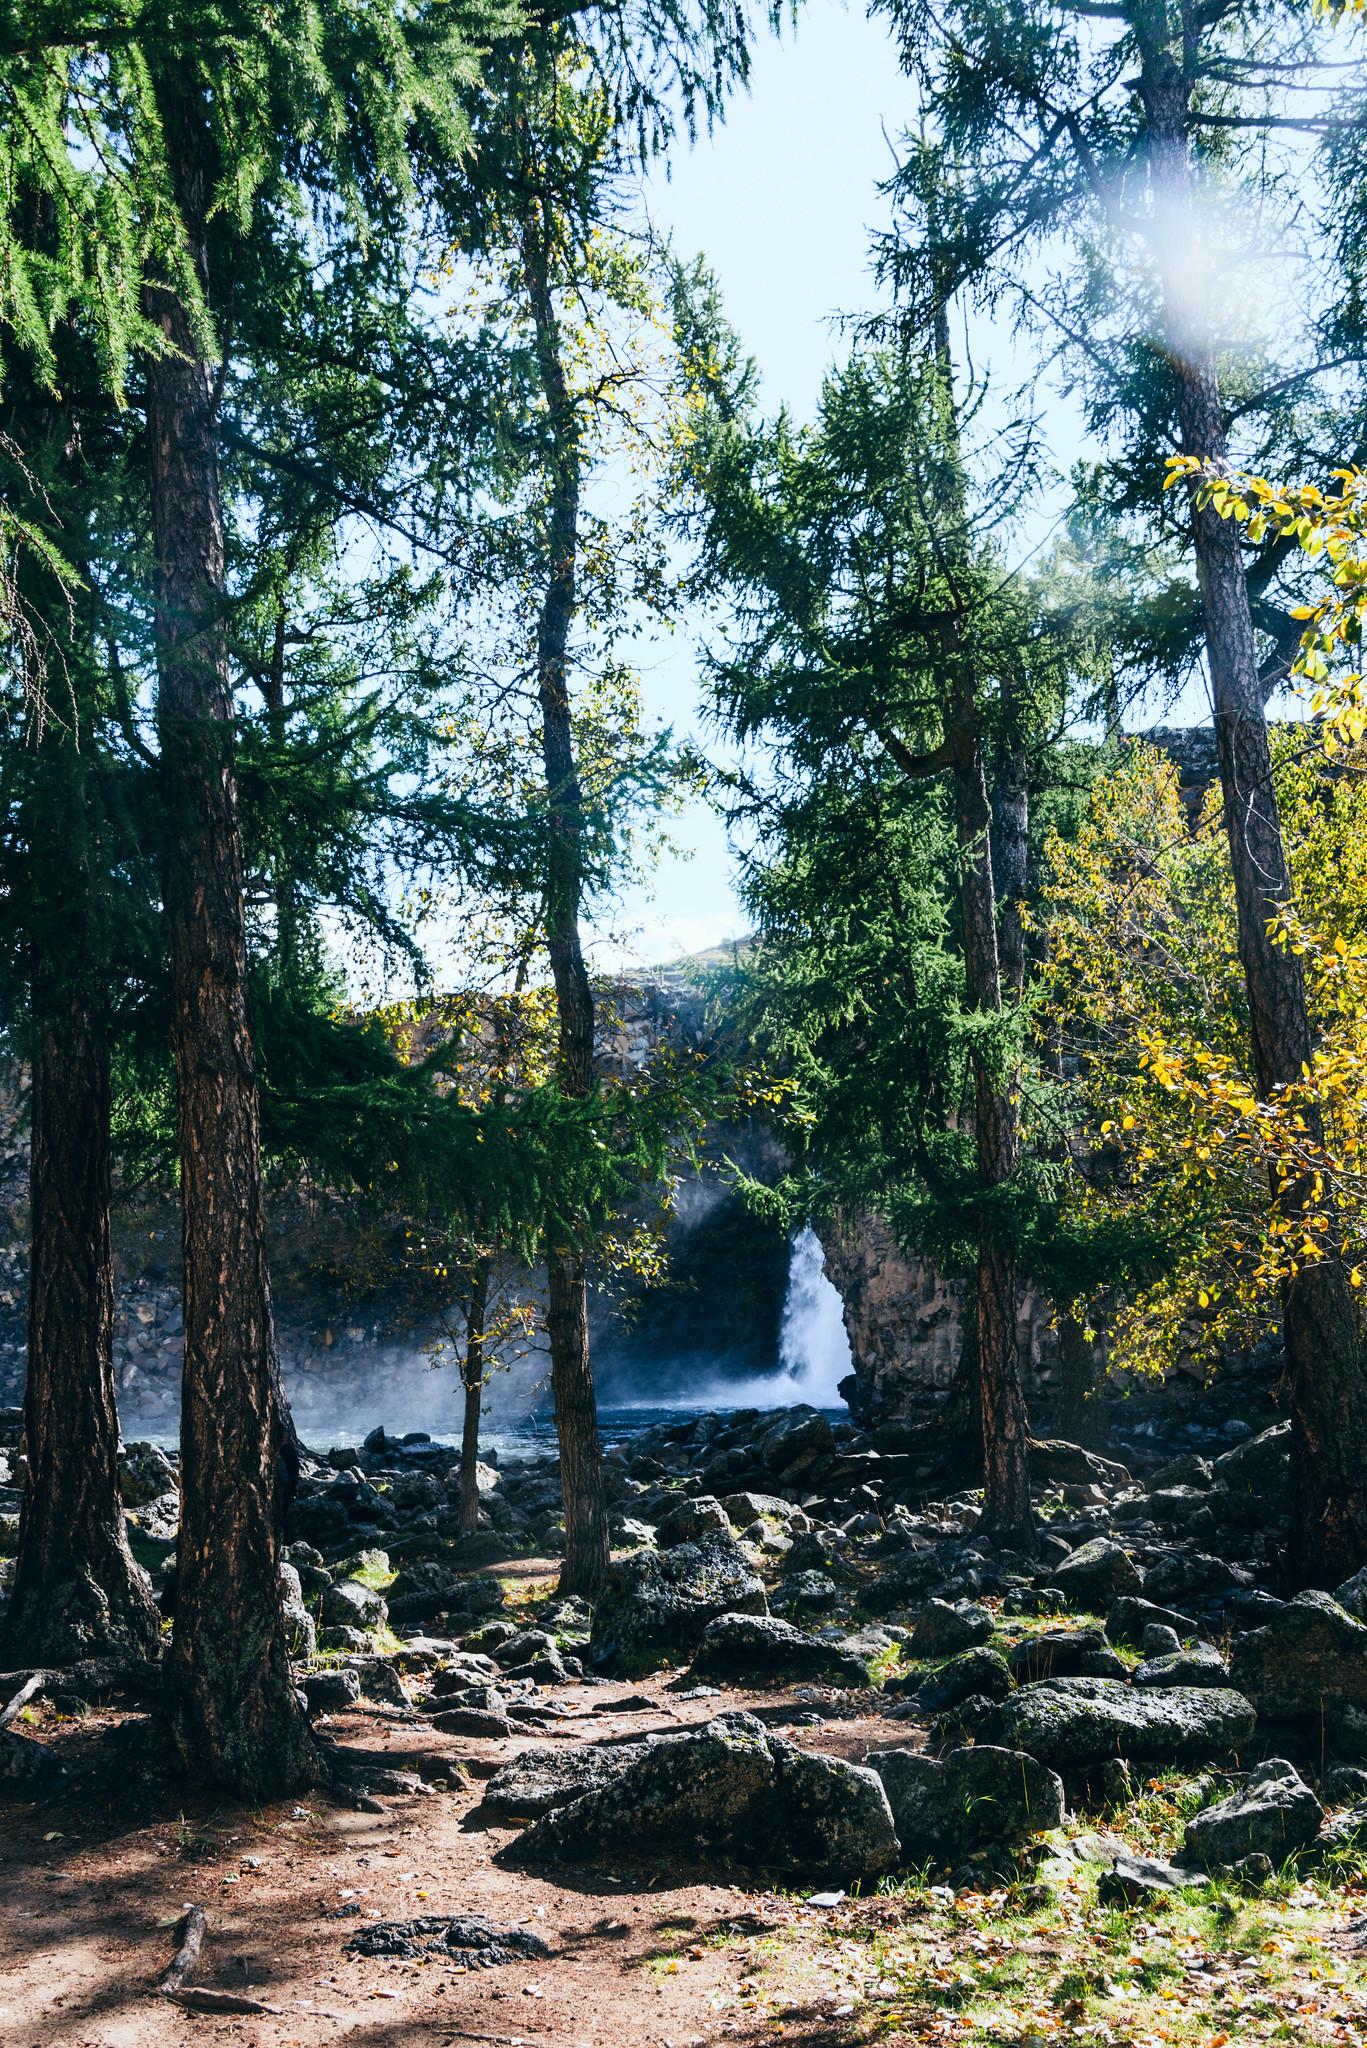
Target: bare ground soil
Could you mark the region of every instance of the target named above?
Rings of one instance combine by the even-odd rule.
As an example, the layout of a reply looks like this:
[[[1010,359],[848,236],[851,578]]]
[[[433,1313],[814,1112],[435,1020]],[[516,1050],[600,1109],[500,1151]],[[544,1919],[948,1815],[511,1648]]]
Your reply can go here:
[[[804,1745],[848,1756],[916,1737],[910,1728],[827,1695],[821,1725],[800,1725],[811,1694],[724,1689],[718,1698],[680,1700],[665,1675],[626,1685],[545,1689],[570,1718],[503,1742],[445,1736],[424,1721],[362,1708],[323,1724],[340,1744],[451,1787],[383,1799],[383,1813],[356,1812],[316,1796],[255,1811],[197,1796],[167,1776],[143,1722],[110,1709],[65,1720],[46,1704],[25,1717],[27,1732],[55,1743],[74,1771],[71,1789],[41,1802],[0,1802],[0,2048],[189,2048],[224,2042],[258,2048],[422,2048],[466,2042],[504,2048],[856,2048],[915,2043],[924,2048],[1239,2048],[1272,2040],[1307,2048],[1367,2048],[1367,1864],[1325,1883],[1288,1870],[1253,1897],[1223,1893],[1106,1908],[1085,1876],[1045,1888],[1027,1870],[1001,1890],[950,1888],[936,1871],[831,1910],[722,1866],[623,1858],[622,1866],[528,1872],[495,1860],[519,1829],[485,1823],[478,1810],[484,1780],[523,1746],[607,1740],[704,1722],[725,1709],[756,1707]],[[549,1959],[491,1969],[347,1955],[346,1943],[372,1920],[470,1912],[538,1932],[553,1948]],[[210,1924],[195,1984],[256,1999],[273,2009],[262,2017],[187,2012],[156,1995],[187,1903],[203,1906]],[[1162,1852],[1180,1837],[1185,1788],[1155,1780],[1108,1822],[1133,1845]]]
[[[472,1741],[358,1710],[326,1722],[330,1735],[399,1769],[417,1760],[430,1780],[441,1757],[463,1765],[469,1782],[425,1796],[384,1798],[384,1815],[348,1811],[319,1796],[251,1811],[197,1798],[119,1755],[126,1717],[98,1711],[65,1726],[43,1710],[27,1732],[54,1740],[73,1765],[94,1767],[85,1787],[38,1803],[0,1807],[0,2045],[14,2048],[172,2048],[219,2039],[276,2048],[317,2048],[340,2039],[368,2048],[465,2041],[565,2048],[684,2048],[772,2039],[772,2024],[750,1985],[754,1944],[822,1915],[796,1900],[741,1887],[730,1872],[643,1865],[539,1875],[501,1867],[493,1858],[520,1830],[483,1824],[477,1810],[484,1778],[520,1749],[542,1741],[606,1740],[703,1722],[728,1707],[781,1705],[784,1694],[727,1691],[719,1698],[673,1704],[658,1679],[610,1689],[561,1688],[559,1698],[584,1714],[556,1732],[531,1730],[511,1741]],[[445,1964],[347,1956],[343,1945],[371,1919],[463,1912],[529,1928],[551,1942],[554,1957],[531,1965],[464,1971]],[[189,2014],[153,1994],[176,1946],[175,1922],[191,1901],[207,1910],[209,1930],[196,1983],[250,1996],[279,2009],[268,2017]],[[826,1749],[861,1754],[887,1724],[852,1721],[789,1731]],[[834,2045],[852,2038],[813,2011],[790,2038]],[[618,1694],[654,1702],[650,1709],[618,1714],[600,1710]]]

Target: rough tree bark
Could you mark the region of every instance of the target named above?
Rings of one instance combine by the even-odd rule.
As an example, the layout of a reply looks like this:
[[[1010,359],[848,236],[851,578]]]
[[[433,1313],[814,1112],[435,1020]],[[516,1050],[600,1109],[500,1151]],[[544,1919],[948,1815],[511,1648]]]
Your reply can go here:
[[[976,1284],[980,1417],[982,1430],[984,1499],[980,1528],[1015,1548],[1032,1552],[1036,1543],[1028,1461],[1028,1426],[1017,1335],[1015,1262],[1010,1243],[989,1210],[980,1230]],[[991,841],[991,810],[988,799],[971,669],[960,688],[953,724],[953,765],[967,1008],[972,1011],[1000,1013],[1003,1007]],[[997,1073],[989,1057],[979,1051],[972,1059],[978,1176],[989,1201],[1016,1169],[1018,1117],[1012,1076]]]
[[[7,1650],[28,1660],[60,1663],[109,1655],[156,1656],[160,1632],[149,1580],[130,1554],[122,1512],[117,1461],[119,1433],[112,1365],[114,1293],[109,1221],[110,1064],[101,1006],[70,961],[41,946],[35,949],[31,1067],[31,1237],[24,1429],[27,1463],[15,1575],[3,1638]]]
[[[83,1658],[157,1655],[160,1630],[149,1581],[130,1553],[123,1517],[117,1458],[119,1436],[112,1359],[114,1289],[110,1234],[110,1090],[108,944],[95,877],[99,836],[92,708],[81,685],[87,650],[69,642],[84,630],[83,608],[55,590],[45,569],[21,598],[44,621],[52,646],[67,647],[61,716],[44,704],[45,678],[37,672],[25,679],[32,712],[23,825],[30,910],[30,1254],[24,1430],[26,1465],[15,1572],[2,1640],[14,1657],[62,1664]],[[5,430],[42,488],[41,518],[65,507],[77,440],[68,409],[35,388],[17,364],[10,375]],[[76,520],[63,518],[57,540],[69,555],[78,536]],[[82,730],[69,724],[72,704]]]
[[[1313,1050],[1313,1040],[1301,963],[1290,949],[1275,944],[1269,928],[1290,900],[1291,884],[1275,791],[1246,574],[1237,525],[1193,504],[1192,519],[1227,834],[1236,893],[1239,950],[1248,997],[1256,1084],[1263,1099],[1300,1080]],[[1303,1269],[1284,1290],[1284,1329],[1291,1385],[1293,1568],[1306,1583],[1334,1585],[1367,1562],[1367,1372],[1352,1294],[1342,1262],[1333,1256]],[[1160,41],[1142,40],[1141,90],[1146,112],[1168,343],[1184,452],[1219,463],[1228,455],[1225,422],[1204,307],[1193,301],[1190,256],[1199,248],[1189,133],[1192,86],[1176,56]],[[1164,263],[1165,253],[1180,246],[1190,257],[1180,276]],[[1309,1189],[1293,1186],[1280,1198],[1291,1213],[1308,1198]],[[1322,1135],[1310,1114],[1311,1138]]]
[[[567,668],[568,644],[575,608],[579,535],[580,461],[574,404],[567,388],[551,284],[549,226],[540,202],[530,197],[524,207],[521,238],[524,279],[533,320],[538,367],[549,414],[550,448],[547,581],[537,621],[537,674],[548,827],[546,894],[547,938],[557,1003],[558,1027],[557,1080],[565,1095],[583,1100],[593,1092],[594,999],[582,952],[579,924],[583,889],[583,798],[576,757]],[[610,1561],[606,1498],[589,1343],[586,1255],[560,1220],[547,1230],[548,1327],[566,1535],[561,1591],[593,1597],[601,1589]]]
[[[248,1021],[246,943],[233,747],[234,713],[223,622],[224,544],[220,500],[215,376],[196,324],[174,292],[153,284],[145,303],[175,351],[148,361],[147,397],[165,850],[164,895],[170,957],[183,1213],[185,1358],[175,1627],[169,1677],[174,1738],[183,1763],[197,1775],[257,1799],[279,1795],[318,1779],[319,1763],[289,1670],[279,1582],[282,1487],[297,1468],[297,1447],[280,1386],[266,1258],[257,1083]],[[157,81],[159,107],[189,246],[208,297],[207,215],[214,160],[202,102],[190,77],[167,73]]]
[[[1015,1171],[1018,1145],[1017,1076],[1001,1072],[981,1047],[972,1054],[976,1164],[984,1199],[975,1277],[977,1405],[982,1447],[984,1497],[980,1528],[1027,1555],[1037,1546],[1028,1460],[1029,1433],[1017,1334],[1017,1278],[1012,1247],[991,1204]],[[969,521],[959,457],[947,294],[942,294],[932,340],[947,416],[952,470],[942,493],[950,531],[938,549],[957,612],[945,631],[945,661],[950,693],[944,714],[945,743],[932,758],[937,767],[949,766],[953,783],[966,1008],[1000,1015],[1003,1005],[1002,959],[993,853],[993,811],[988,795],[976,671],[958,594],[953,588],[955,566],[968,558]],[[1024,893],[1025,830],[1028,820],[1022,776],[1019,802],[1002,821],[1000,836],[1020,870],[1020,890],[1010,903],[1005,936],[1013,996],[1023,983],[1024,954],[1018,897]]]
[[[478,1470],[482,1399],[486,1373],[485,1325],[487,1316],[490,1270],[490,1259],[481,1256],[474,1272],[468,1309],[466,1346],[461,1368],[464,1400],[460,1468],[460,1526],[463,1535],[473,1534],[478,1529],[479,1505]]]
[[[1023,734],[1015,729],[1005,736],[995,758],[991,795],[991,849],[997,916],[1000,980],[1003,1000],[1018,1006],[1024,993],[1026,946],[1023,911],[1029,887],[1029,760]],[[1003,709],[1013,726],[1018,720],[1013,691],[1003,689]]]

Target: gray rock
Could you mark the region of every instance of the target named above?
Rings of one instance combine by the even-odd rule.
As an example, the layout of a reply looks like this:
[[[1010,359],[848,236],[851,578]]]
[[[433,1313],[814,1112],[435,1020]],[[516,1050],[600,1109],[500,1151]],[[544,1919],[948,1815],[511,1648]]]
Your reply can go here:
[[[1024,1686],[995,1710],[993,1740],[1024,1751],[1057,1770],[1085,1766],[1114,1756],[1145,1763],[1200,1762],[1220,1757],[1248,1740],[1256,1719],[1252,1704],[1235,1690],[1180,1687],[1135,1689],[1112,1680],[1081,1677],[1057,1679]]]
[[[870,1683],[865,1661],[841,1645],[809,1634],[785,1621],[766,1616],[727,1613],[709,1622],[691,1668],[697,1677],[739,1680],[783,1678],[794,1681],[825,1682],[840,1686],[861,1687]]]
[[[459,1575],[438,1561],[415,1560],[402,1566],[386,1594],[391,1621],[404,1626],[425,1626],[439,1615],[488,1616],[497,1613],[504,1604],[504,1592],[498,1579],[490,1574]]]
[[[901,1847],[902,1862],[914,1865],[930,1857],[955,1857],[991,1844],[1006,1846],[1061,1825],[1065,1810],[1062,1784],[1055,1773],[1027,1754],[987,1745],[956,1749],[943,1762],[905,1748],[873,1753],[866,1760],[884,1783]]]
[[[488,1780],[483,1804],[490,1811],[529,1821],[613,1782],[646,1751],[645,1743],[533,1747],[518,1753]]]
[[[1176,1654],[1182,1647],[1178,1632],[1167,1624],[1159,1623],[1148,1623],[1143,1627],[1140,1643],[1144,1658],[1152,1659]]]
[[[140,1507],[177,1490],[176,1468],[167,1454],[161,1447],[150,1442],[139,1441],[120,1446],[118,1461],[120,1493],[125,1507]]]
[[[1332,1767],[1325,1774],[1321,1788],[1322,1798],[1328,1806],[1344,1805],[1353,1806],[1367,1802],[1367,1770],[1360,1766],[1340,1764]]]
[[[726,1496],[723,1503],[730,1522],[736,1529],[747,1529],[757,1521],[775,1521],[792,1534],[807,1531],[810,1518],[796,1505],[774,1495],[745,1491]]]
[[[1367,1567],[1365,1567],[1338,1588],[1334,1596],[1337,1602],[1354,1618],[1360,1621],[1367,1621]]]
[[[1158,1686],[1226,1687],[1230,1682],[1230,1673],[1223,1659],[1213,1645],[1201,1643],[1189,1649],[1179,1649],[1146,1659],[1132,1674],[1132,1683],[1139,1687]]]
[[[1107,1459],[1084,1447],[1063,1439],[1032,1439],[1028,1447],[1029,1467],[1032,1481],[1039,1485],[1095,1482],[1112,1485],[1128,1485],[1131,1475],[1124,1465]]]
[[[1190,1485],[1176,1485],[1158,1488],[1150,1494],[1148,1501],[1149,1515],[1160,1527],[1183,1529],[1209,1529],[1212,1524],[1208,1490]]]
[[[1276,1864],[1312,1841],[1319,1833],[1323,1815],[1320,1803],[1289,1761],[1273,1758],[1253,1770],[1237,1792],[1194,1815],[1186,1825],[1184,1840],[1188,1854],[1208,1865],[1232,1865],[1244,1856],[1263,1853]]]
[[[1024,1638],[1012,1647],[1009,1658],[1010,1675],[1019,1683],[1053,1677],[1086,1676],[1123,1679],[1128,1675],[1124,1664],[1107,1642],[1103,1631],[1097,1629],[1052,1630]]]
[[[546,1629],[530,1628],[518,1631],[504,1639],[492,1649],[492,1655],[497,1665],[506,1671],[555,1652],[557,1648],[554,1636]]]
[[[834,1436],[829,1422],[825,1416],[808,1407],[798,1407],[791,1410],[761,1437],[758,1447],[759,1455],[768,1470],[782,1478],[791,1478],[807,1470],[820,1458],[834,1450]]]
[[[954,1604],[934,1598],[923,1608],[914,1625],[909,1647],[913,1658],[930,1658],[950,1656],[985,1643],[991,1638],[995,1628],[994,1618],[988,1609],[968,1603]]]
[[[1299,1594],[1262,1628],[1235,1638],[1231,1659],[1230,1682],[1252,1699],[1261,1714],[1274,1718],[1317,1716],[1328,1706],[1367,1704],[1367,1626],[1356,1620],[1329,1595],[1316,1591]]]
[[[920,1682],[918,1696],[920,1711],[927,1715],[940,1715],[975,1695],[998,1701],[1011,1691],[1012,1680],[1007,1662],[998,1652],[986,1647],[977,1647],[951,1658]]]
[[[1145,1592],[1151,1600],[1164,1603],[1213,1600],[1240,1584],[1238,1574],[1226,1560],[1198,1551],[1173,1551],[1149,1567],[1145,1579]]]
[[[495,1619],[483,1624],[478,1628],[462,1635],[463,1653],[467,1656],[488,1655],[510,1640],[520,1632],[513,1622]]]
[[[1116,1854],[1098,1881],[1097,1896],[1102,1905],[1118,1904],[1133,1905],[1143,1904],[1162,1895],[1207,1885],[1209,1880],[1203,1871],[1162,1859],[1127,1851]]]
[[[1112,1603],[1107,1616],[1106,1633],[1111,1642],[1141,1644],[1145,1627],[1156,1625],[1171,1628],[1180,1640],[1195,1636],[1198,1632],[1197,1623],[1184,1614],[1132,1596],[1125,1596]]]
[[[1213,1469],[1216,1482],[1233,1493],[1247,1495],[1265,1502],[1278,1499],[1284,1494],[1289,1466],[1291,1423],[1285,1420],[1250,1438],[1215,1459]]]
[[[359,1701],[361,1694],[360,1678],[355,1670],[347,1668],[332,1668],[307,1674],[303,1680],[303,1688],[310,1713],[315,1714],[343,1711]]]
[[[772,1598],[772,1605],[787,1615],[810,1615],[828,1612],[839,1598],[836,1582],[824,1573],[816,1570],[804,1570],[784,1578]]]
[[[479,1739],[505,1739],[516,1733],[514,1724],[505,1713],[471,1706],[454,1705],[430,1715],[432,1725],[441,1731]]]
[[[1322,1831],[1315,1842],[1316,1855],[1321,1859],[1336,1854],[1360,1854],[1367,1845],[1367,1801],[1359,1801],[1332,1820]]]
[[[665,1552],[645,1552],[615,1563],[596,1605],[590,1647],[590,1663],[596,1670],[611,1671],[633,1662],[645,1662],[697,1649],[709,1622],[727,1612],[765,1614],[768,1608],[763,1584],[732,1537],[717,1532]]]
[[[530,1860],[577,1861],[634,1852],[692,1848],[762,1868],[827,1878],[874,1878],[897,1861],[897,1839],[882,1782],[874,1772],[831,1757],[804,1752],[767,1731],[749,1715],[731,1715],[693,1733],[650,1747],[604,1788],[589,1792],[538,1819],[516,1847]]]
[[[354,1579],[344,1579],[327,1586],[321,1597],[320,1610],[323,1621],[335,1627],[366,1631],[380,1626],[388,1617],[387,1603],[380,1593]]]
[[[1098,1610],[1105,1609],[1116,1596],[1137,1594],[1144,1588],[1145,1578],[1140,1568],[1120,1545],[1104,1537],[1096,1537],[1083,1544],[1049,1571],[1050,1583],[1062,1590],[1073,1605]]]
[[[658,1519],[656,1527],[657,1540],[662,1548],[693,1541],[709,1532],[730,1530],[727,1511],[719,1500],[706,1494],[694,1497],[684,1496]]]
[[[286,1645],[290,1657],[302,1662],[316,1655],[317,1631],[314,1619],[305,1605],[300,1573],[292,1563],[282,1560],[280,1567],[281,1603],[286,1632]]]
[[[346,1625],[328,1626],[318,1629],[318,1647],[320,1651],[336,1651],[365,1654],[373,1651],[373,1644],[370,1637],[364,1630]]]
[[[50,1747],[13,1729],[0,1731],[0,1782],[24,1787],[25,1791],[43,1792],[63,1784],[67,1777],[66,1767]]]
[[[401,1707],[411,1707],[412,1701],[394,1664],[388,1657],[370,1655],[348,1658],[348,1668],[354,1671],[360,1683],[363,1697]]]

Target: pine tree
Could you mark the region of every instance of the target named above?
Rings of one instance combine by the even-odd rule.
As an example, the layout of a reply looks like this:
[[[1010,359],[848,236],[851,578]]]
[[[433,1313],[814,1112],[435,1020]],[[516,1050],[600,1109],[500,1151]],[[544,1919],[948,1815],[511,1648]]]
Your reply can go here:
[[[776,744],[795,794],[777,836],[790,886],[814,865],[797,850],[807,830],[864,832],[886,811],[895,847],[906,815],[952,830],[958,964],[948,991],[943,957],[929,980],[920,952],[946,902],[921,860],[904,877],[912,1016],[934,1016],[936,1026],[901,1049],[931,1066],[960,1052],[970,1075],[972,1158],[943,1134],[957,1105],[933,1074],[906,1072],[906,1132],[890,1146],[893,1111],[874,1157],[903,1156],[876,1206],[896,1215],[908,1181],[930,1191],[958,1263],[969,1215],[976,1304],[975,1360],[985,1485],[983,1525],[1025,1550],[1034,1546],[1016,1324],[1015,1260],[1021,1235],[1019,1162],[1020,1024],[1012,1013],[1021,946],[1013,943],[1004,991],[986,764],[998,752],[1013,764],[1028,730],[1041,742],[1061,704],[1078,647],[1045,617],[974,532],[945,344],[929,350],[865,349],[828,377],[812,431],[747,414],[748,381],[698,279],[682,306],[700,409],[688,465],[695,490],[704,587],[731,595],[740,629],[710,660],[718,702],[737,736]],[[946,782],[946,808],[904,809],[891,786],[931,787],[938,776]],[[855,1136],[827,1153],[827,1163],[850,1190],[859,1182]],[[841,796],[825,788],[836,762],[851,791]],[[764,905],[769,881],[761,867],[756,898]],[[838,1096],[848,1111],[857,1090]]]
[[[1306,111],[1306,92],[1334,96],[1324,29],[1236,4],[1213,10],[1166,10],[1127,0],[1101,6],[1052,0],[1042,16],[1009,0],[935,13],[907,0],[888,4],[957,197],[948,235],[927,233],[924,148],[911,153],[903,185],[911,220],[893,264],[924,320],[966,283],[998,304],[1008,294],[1081,384],[1092,420],[1103,436],[1125,436],[1130,488],[1105,494],[1146,513],[1150,535],[1164,530],[1157,506],[1163,458],[1173,443],[1199,460],[1225,462],[1233,443],[1254,451],[1305,432],[1294,406],[1332,374],[1324,337],[1336,309],[1323,308],[1301,360],[1265,365],[1243,327],[1251,262],[1244,221],[1266,219],[1307,188],[1295,161],[1274,151],[1287,134],[1339,136],[1363,123],[1357,87],[1327,112]],[[1171,591],[1157,609],[1170,657],[1190,662],[1194,623],[1208,672],[1259,1088],[1265,1098],[1298,1079],[1314,1043],[1300,962],[1271,936],[1291,888],[1271,769],[1264,697],[1287,666],[1288,602],[1276,589],[1289,552],[1276,540],[1244,557],[1239,531],[1191,493],[1184,535],[1194,561],[1199,597],[1173,647]],[[1333,1258],[1306,1266],[1287,1288],[1284,1331],[1291,1370],[1298,1569],[1319,1582],[1342,1578],[1367,1558],[1367,1364],[1345,1270]],[[1036,252],[1055,253],[1070,250],[1055,288],[1039,292]]]
[[[114,1290],[110,1232],[111,1048],[151,923],[146,871],[129,811],[143,773],[114,733],[108,673],[101,649],[97,515],[126,459],[124,427],[93,371],[79,325],[68,319],[54,338],[62,395],[56,396],[15,353],[0,401],[8,506],[37,542],[18,553],[15,588],[25,623],[12,739],[0,764],[0,793],[6,813],[7,996],[18,1005],[6,1021],[29,1062],[31,1147],[28,1351],[24,1409],[26,1464],[15,1575],[5,1625],[13,1662],[155,1655],[159,1632],[148,1579],[128,1550],[120,1494],[112,1345]]]

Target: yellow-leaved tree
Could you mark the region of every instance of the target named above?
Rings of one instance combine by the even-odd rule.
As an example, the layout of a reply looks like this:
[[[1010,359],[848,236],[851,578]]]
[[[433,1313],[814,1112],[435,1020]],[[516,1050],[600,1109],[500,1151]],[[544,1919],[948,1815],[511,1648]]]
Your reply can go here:
[[[1172,760],[1152,746],[1131,742],[1117,768],[1097,781],[1081,831],[1048,843],[1048,880],[1035,916],[1047,949],[1040,1023],[1062,1060],[1069,1143],[1078,1167],[1071,1193],[1081,1223],[1131,1247],[1127,1285],[1110,1319],[1113,1359],[1123,1368],[1160,1370],[1186,1356],[1213,1360],[1230,1344],[1250,1344],[1277,1325],[1284,1281],[1335,1247],[1348,1259],[1355,1284],[1367,1259],[1367,752],[1327,754],[1314,727],[1279,732],[1273,745],[1277,796],[1297,887],[1280,936],[1304,961],[1317,1036],[1310,1073],[1266,1102],[1256,1093],[1232,881],[1217,788],[1190,814]],[[1319,1107],[1323,1142],[1307,1109]]]
[[[1168,481],[1193,480],[1200,504],[1247,525],[1255,542],[1274,532],[1322,560],[1326,573],[1321,596],[1298,613],[1305,627],[1294,670],[1309,698],[1307,721],[1283,726],[1273,747],[1274,779],[1295,888],[1270,928],[1275,943],[1296,952],[1304,971],[1315,1038],[1299,1078],[1258,1098],[1229,864],[1217,788],[1192,817],[1180,795],[1176,767],[1153,748],[1132,744],[1121,764],[1098,783],[1081,833],[1049,845],[1049,881],[1036,917],[1048,948],[1042,1025],[1062,1052],[1077,1209],[1098,1230],[1137,1221],[1128,1287],[1113,1326],[1117,1362],[1159,1368],[1186,1354],[1214,1359],[1229,1342],[1249,1342],[1277,1323],[1285,1284],[1306,1267],[1338,1256],[1359,1290],[1367,1267],[1367,683],[1353,664],[1367,618],[1367,475],[1341,469],[1326,489],[1284,486],[1174,456]]]

